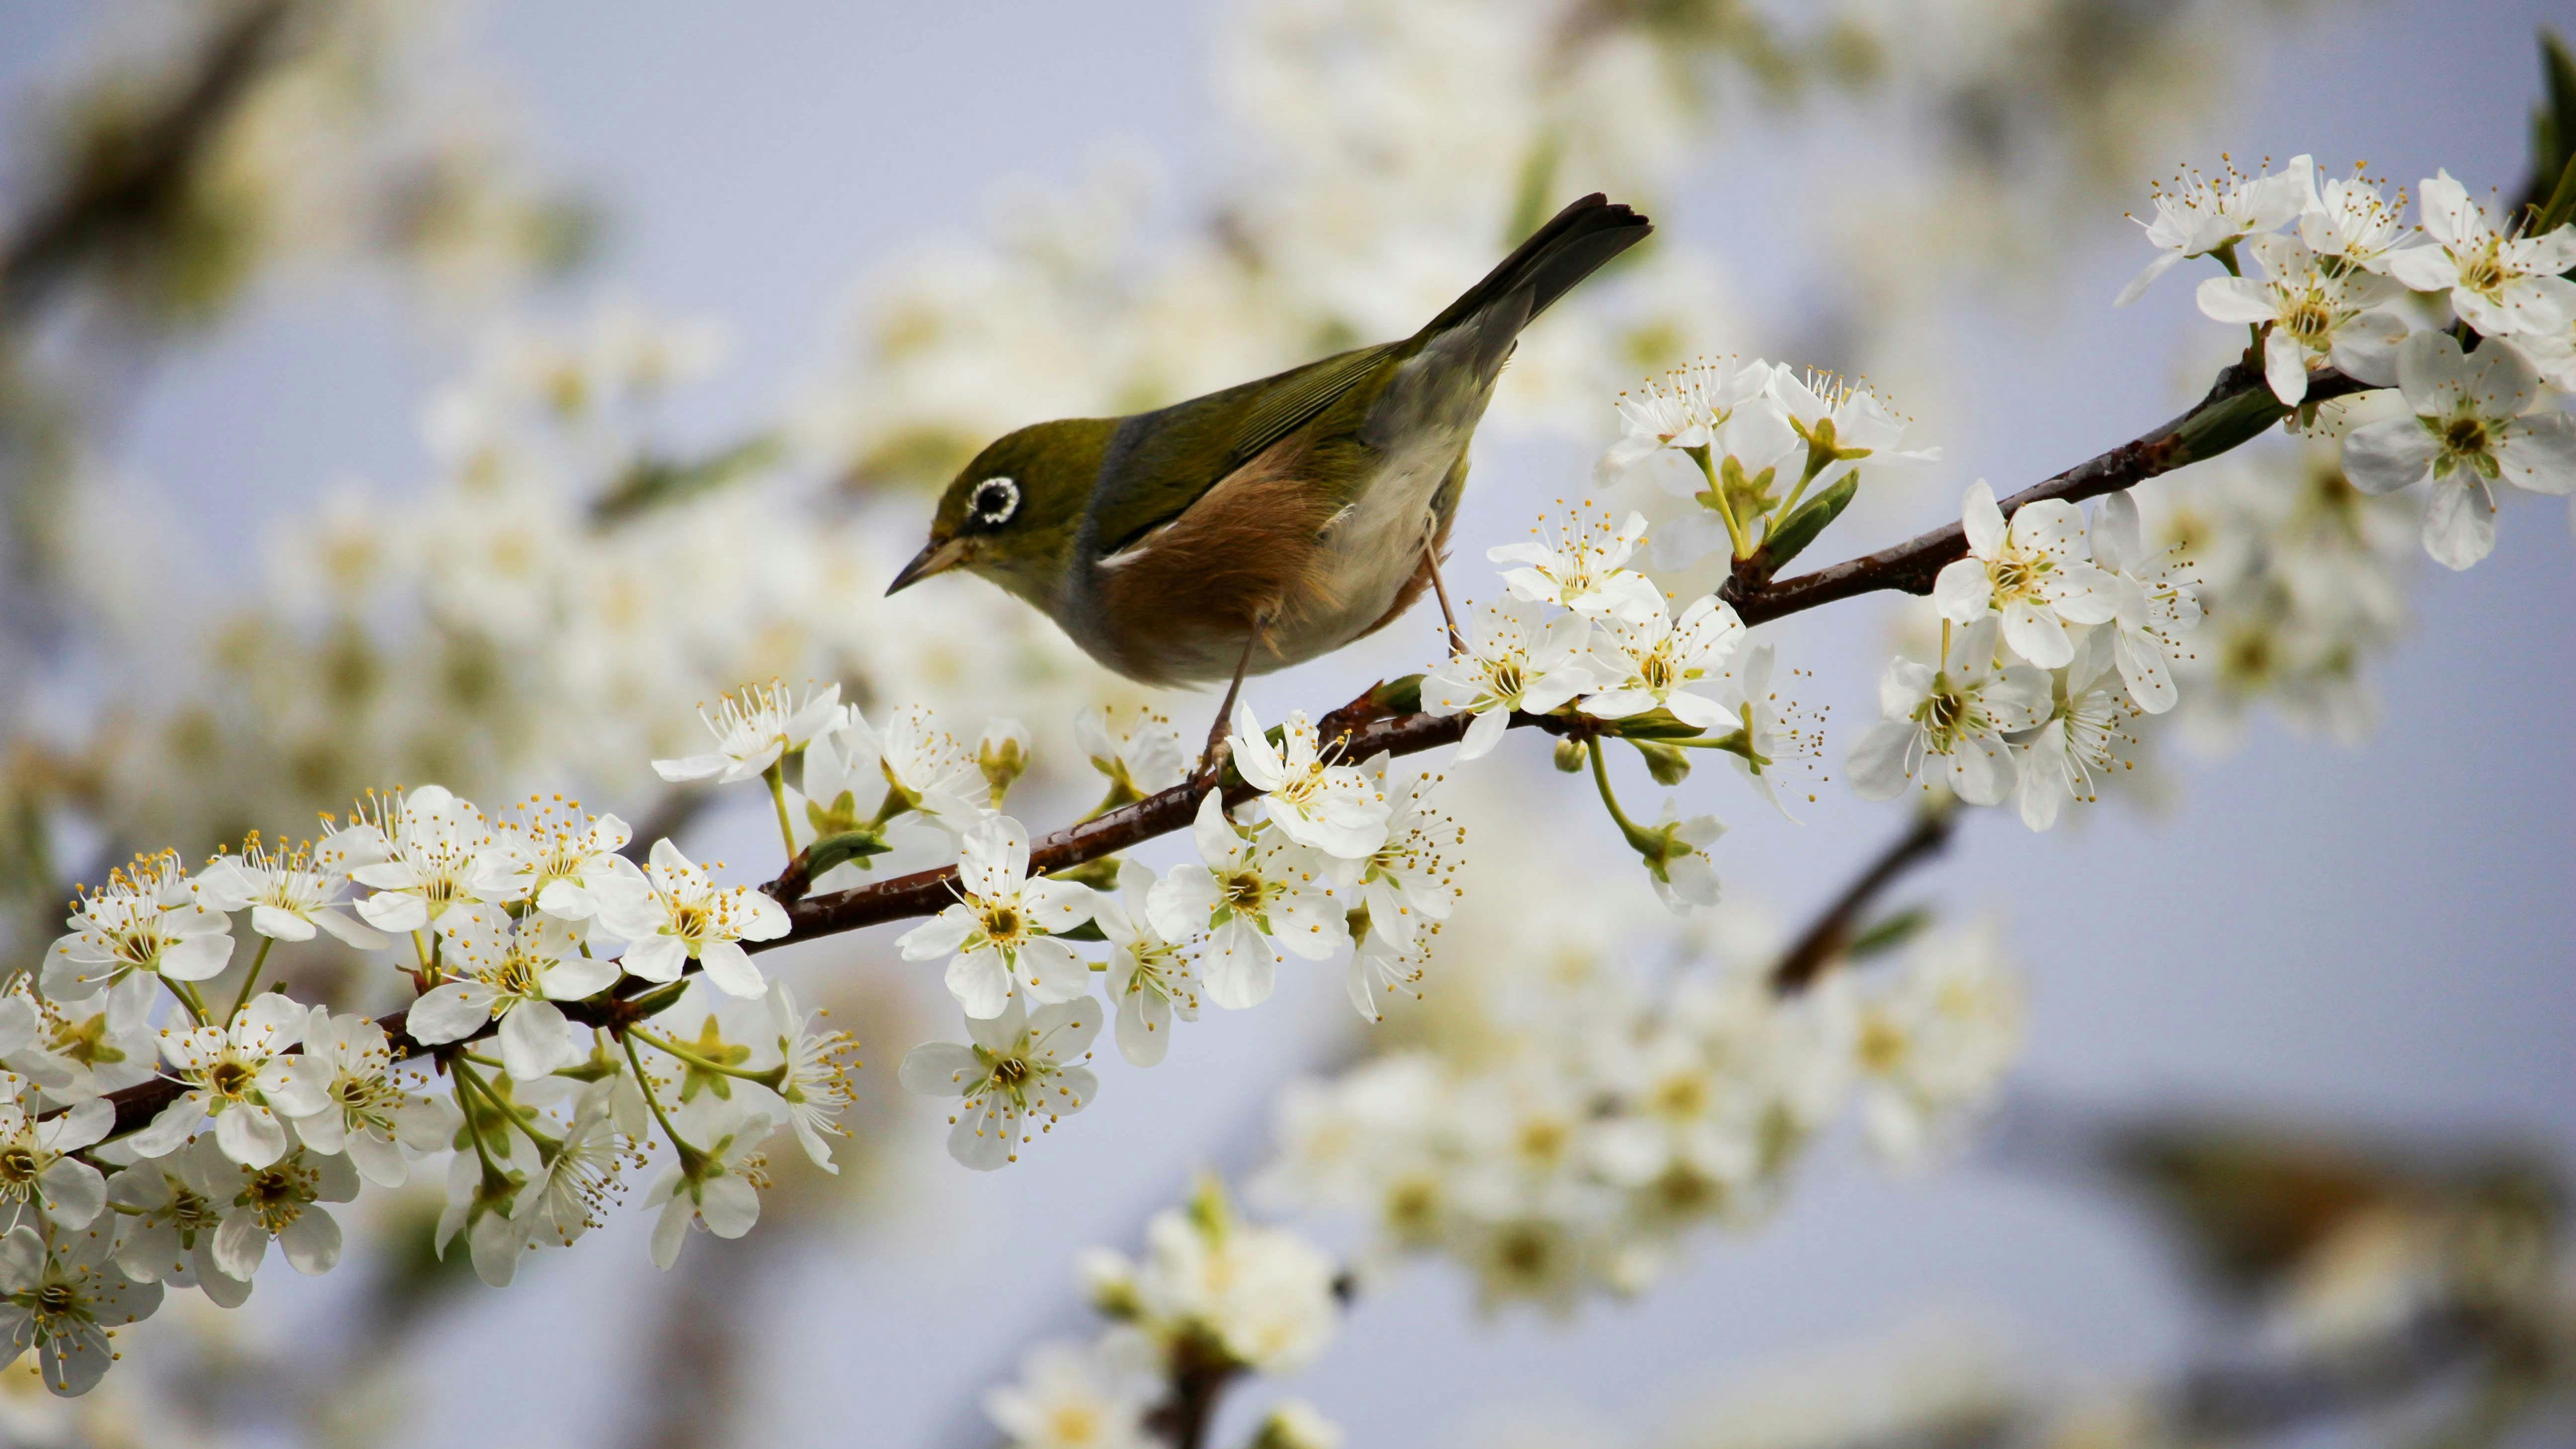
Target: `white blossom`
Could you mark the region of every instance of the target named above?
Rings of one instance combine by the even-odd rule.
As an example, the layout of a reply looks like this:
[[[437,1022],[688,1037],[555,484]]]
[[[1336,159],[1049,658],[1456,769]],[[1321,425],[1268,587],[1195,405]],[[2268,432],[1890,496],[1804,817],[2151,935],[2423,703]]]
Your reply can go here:
[[[1854,1046],[1863,1084],[1863,1121],[1872,1146],[1900,1167],[1918,1164],[1940,1145],[1947,1129],[1991,1099],[2021,1040],[2023,990],[1989,922],[1928,936],[1912,952],[1896,984],[1861,1000]]]
[[[1185,940],[1207,935],[1200,968],[1212,1003],[1228,1010],[1252,1007],[1267,999],[1275,984],[1279,949],[1313,960],[1327,960],[1348,942],[1345,914],[1332,895],[1326,856],[1287,841],[1251,838],[1225,818],[1218,792],[1211,790],[1203,799],[1192,832],[1201,860],[1177,865],[1154,886],[1147,901],[1150,921],[1167,940]]]
[[[2215,321],[2268,327],[2264,337],[2265,377],[2273,393],[2284,405],[2297,406],[2306,396],[2310,366],[2324,362],[2365,383],[2386,387],[2395,380],[2395,348],[2407,333],[2405,321],[2382,308],[2402,295],[2398,283],[2357,267],[2325,268],[2317,254],[2294,236],[2267,234],[2250,238],[2247,248],[2266,274],[2262,280],[2238,276],[2206,278],[2197,292],[2200,310]]]
[[[748,998],[763,995],[767,983],[739,942],[772,940],[785,935],[791,926],[786,910],[765,893],[744,885],[717,887],[705,868],[691,861],[666,838],[654,844],[645,871],[647,892],[611,898],[600,918],[602,928],[631,943],[619,963],[627,973],[650,982],[679,980],[689,959],[700,962],[710,982],[727,993]]]
[[[494,938],[460,935],[442,960],[452,977],[422,994],[410,1008],[406,1028],[415,1040],[429,1046],[465,1040],[497,1018],[500,1053],[510,1077],[527,1081],[574,1064],[583,1054],[569,1020],[554,1002],[579,1000],[609,988],[621,975],[619,963],[590,956],[572,924],[548,915],[531,913]]]
[[[2050,498],[2021,506],[2007,525],[1990,487],[1980,479],[1965,493],[1963,520],[1969,556],[1945,565],[1935,580],[1933,598],[1942,618],[1966,626],[1992,614],[2000,615],[2002,641],[2029,663],[2045,668],[2061,667],[2072,658],[2073,644],[2065,626],[2110,621],[2122,603],[2125,589],[2091,562],[2081,511],[2071,503]]]
[[[319,1064],[287,1052],[299,1041],[308,1021],[308,1011],[280,993],[262,993],[246,1004],[228,1027],[211,1025],[161,1031],[160,1050],[188,1090],[162,1110],[147,1128],[126,1140],[141,1157],[158,1157],[178,1148],[205,1118],[213,1118],[217,1143],[231,1160],[252,1168],[265,1168],[286,1154],[291,1140],[282,1117],[310,1116],[327,1104]]]
[[[1786,363],[1775,365],[1766,386],[1770,396],[1778,402],[1796,439],[1806,445],[1812,466],[1822,462],[1808,482],[1811,490],[1822,491],[1865,463],[1872,467],[1925,465],[1941,460],[1939,447],[1902,448],[1907,423],[1890,412],[1865,381],[1811,369],[1802,377]]]
[[[1180,785],[1186,777],[1190,761],[1179,733],[1164,716],[1140,709],[1124,726],[1115,726],[1099,708],[1087,707],[1075,717],[1075,741],[1094,767],[1111,781],[1113,792],[1140,799]]]
[[[2391,202],[2374,183],[2358,175],[2352,178],[2324,178],[2319,184],[2319,192],[2305,203],[2297,221],[2298,237],[2318,256],[2334,258],[2371,273],[2386,274],[2391,255],[2409,235],[2403,224],[2403,200]]]
[[[2152,197],[2156,215],[2143,223],[2147,239],[2160,253],[2120,292],[2114,306],[2128,306],[2158,278],[2184,259],[2224,251],[2251,234],[2275,231],[2299,217],[2314,189],[2312,157],[2304,154],[2293,158],[2282,172],[2248,178],[2230,169],[2218,175],[2178,177],[2171,188],[2158,188]]]
[[[360,1175],[348,1157],[299,1149],[261,1167],[242,1167],[229,1201],[219,1201],[222,1215],[214,1233],[213,1260],[225,1275],[248,1282],[261,1264],[270,1241],[276,1241],[287,1261],[299,1274],[325,1274],[338,1262],[344,1241],[339,1225],[321,1205],[355,1200],[360,1188]]]
[[[905,807],[922,812],[929,822],[955,835],[990,813],[988,788],[979,768],[960,742],[939,728],[929,711],[917,708],[893,713],[880,730],[855,712],[839,743],[856,769],[860,760],[875,758],[885,779]]]
[[[1632,511],[1614,530],[1606,518],[1591,521],[1580,512],[1570,518],[1562,538],[1552,541],[1543,529],[1535,542],[1495,546],[1487,551],[1490,562],[1521,565],[1504,571],[1503,581],[1516,598],[1562,606],[1588,618],[1644,620],[1662,605],[1662,595],[1648,578],[1623,567],[1647,534],[1644,515]]]
[[[2444,171],[2420,184],[2422,228],[2436,245],[2394,252],[2386,259],[2389,274],[2419,292],[2446,292],[2453,313],[2486,336],[2547,335],[2576,323],[2576,284],[2559,275],[2576,267],[2576,226],[2564,226],[2539,237],[2518,237],[2503,229],[2457,180]]]
[[[1144,1418],[1160,1388],[1155,1378],[1096,1349],[1068,1343],[1042,1343],[1025,1355],[1017,1383],[987,1392],[984,1402],[987,1414],[1015,1449],[1149,1449],[1158,1441],[1146,1430]]]
[[[289,1117],[296,1135],[305,1145],[320,1153],[345,1153],[366,1180],[382,1187],[400,1187],[409,1175],[403,1148],[426,1153],[446,1146],[455,1128],[454,1108],[444,1100],[412,1091],[395,1080],[391,1044],[383,1027],[362,1015],[334,1013],[321,1006],[313,1008],[302,1036],[302,1059],[311,1064],[320,1080],[323,1105],[319,1111]],[[414,1040],[426,1042],[415,1003],[407,1027]]]
[[[2109,627],[2114,639],[2114,661],[2130,697],[2147,713],[2158,714],[2171,710],[2180,696],[2173,679],[2173,663],[2183,648],[2178,637],[2196,627],[2203,615],[2194,582],[2169,550],[2151,552],[2145,543],[2137,502],[2128,490],[2106,496],[2098,505],[2089,532],[2094,564],[2123,583],[2116,593],[2118,604]]]
[[[774,681],[764,686],[749,686],[720,698],[714,717],[701,710],[700,715],[717,742],[716,751],[677,759],[654,760],[654,769],[665,781],[682,782],[712,778],[721,785],[759,778],[788,754],[804,749],[817,734],[840,729],[850,716],[839,703],[839,684],[832,684],[800,701],[781,683]]]
[[[142,973],[182,982],[202,981],[219,974],[229,961],[234,944],[219,892],[211,901],[201,883],[188,877],[175,852],[135,859],[129,866],[112,873],[107,888],[82,894],[66,922],[69,932],[54,941],[45,959],[42,978],[45,995],[62,998],[84,996]]]
[[[1383,844],[1389,805],[1375,777],[1365,768],[1341,763],[1339,742],[1329,750],[1322,748],[1314,726],[1302,712],[1293,712],[1282,726],[1280,745],[1272,746],[1245,700],[1237,702],[1227,743],[1239,773],[1259,793],[1266,820],[1292,841],[1341,859],[1362,859]]]
[[[788,1123],[811,1162],[827,1172],[838,1174],[825,1135],[848,1135],[837,1119],[854,1099],[846,1062],[857,1046],[845,1031],[817,1031],[815,1021],[824,1014],[818,1009],[801,1009],[791,988],[784,982],[772,982],[765,1004],[783,1072],[776,1092],[783,1105]]]
[[[900,1083],[915,1094],[964,1099],[952,1117],[947,1151],[960,1165],[990,1172],[1016,1159],[1018,1147],[1065,1115],[1080,1112],[1098,1092],[1097,1076],[1082,1063],[1102,1021],[1098,1003],[1088,997],[1027,1010],[1015,993],[993,1019],[965,1018],[972,1044],[924,1043],[910,1050],[898,1069]]]
[[[1114,1036],[1122,1056],[1133,1065],[1147,1067],[1160,1063],[1169,1048],[1172,1019],[1198,1020],[1200,983],[1187,945],[1167,938],[1154,926],[1148,903],[1157,878],[1152,869],[1131,858],[1120,861],[1117,893],[1098,896],[1094,917],[1111,946],[1106,985],[1115,1007]]]
[[[241,1180],[242,1168],[224,1156],[213,1140],[201,1138],[176,1152],[123,1169],[107,1181],[108,1198],[120,1207],[115,1259],[133,1280],[196,1287],[219,1307],[236,1308],[250,1296],[251,1281],[226,1274],[215,1256],[215,1236]]]
[[[1424,677],[1420,690],[1423,711],[1441,717],[1462,713],[1474,715],[1455,756],[1462,762],[1488,754],[1508,729],[1513,713],[1548,714],[1597,686],[1589,667],[1592,620],[1573,612],[1546,621],[1537,607],[1519,600],[1487,605],[1469,620],[1465,650],[1455,652]]]
[[[490,839],[482,812],[444,788],[434,785],[380,799],[377,817],[368,824],[383,840],[384,859],[353,867],[351,877],[375,891],[356,905],[361,918],[380,931],[398,934],[434,927],[443,938],[462,930],[496,931],[507,922],[506,912],[474,894],[476,860]]]
[[[1645,619],[1615,621],[1605,632],[1605,646],[1593,650],[1595,680],[1600,689],[1582,700],[1581,711],[1596,718],[1623,719],[1662,708],[1685,724],[1704,730],[1730,718],[1733,712],[1715,699],[1691,689],[1703,681],[1716,684],[1745,635],[1745,628],[1731,606],[1711,595],[1697,600],[1676,621],[1661,603]]]
[[[2435,560],[2457,571],[2485,557],[2494,547],[2495,482],[2510,482],[2533,492],[2563,496],[2576,488],[2576,420],[2550,406],[2530,361],[2513,346],[2490,343],[2468,357],[2446,331],[2423,331],[2410,336],[2398,352],[2398,380],[2409,415],[2370,423],[2356,429],[2344,440],[2344,468],[2353,486],[2373,495],[2393,492],[2430,476],[2423,525],[2424,547]]]
[[[160,1304],[163,1291],[158,1283],[135,1283],[111,1258],[114,1234],[101,1229],[58,1229],[50,1247],[32,1226],[21,1224],[0,1237],[0,1340],[12,1360],[31,1347],[38,1351],[42,1377],[49,1391],[66,1396],[86,1393],[102,1379],[115,1355],[110,1336],[117,1329],[150,1316]]]
[[[62,1229],[79,1229],[91,1224],[107,1203],[105,1179],[95,1166],[71,1154],[103,1140],[115,1124],[115,1105],[101,1097],[83,1101],[58,1114],[41,1117],[29,1100],[28,1083],[13,1074],[0,1073],[0,1211],[13,1225],[39,1213]]]
[[[1919,777],[1927,789],[1935,769],[1942,771],[1952,791],[1969,804],[1991,805],[2001,802],[2017,784],[2016,762],[2003,736],[2035,727],[2046,717],[2052,696],[2049,676],[2028,664],[1996,665],[1999,622],[1990,616],[1959,632],[1940,670],[1900,657],[1890,661],[1879,688],[1882,719],[1852,748],[1846,769],[1855,792],[1865,799],[1890,799]]]
[[[253,832],[240,856],[220,855],[199,874],[204,887],[228,909],[250,908],[252,930],[267,938],[291,941],[312,940],[319,929],[351,947],[364,950],[382,949],[390,943],[385,936],[337,908],[350,881],[346,871],[319,869],[309,845],[273,851]]]
[[[907,961],[949,960],[944,980],[969,1017],[987,1019],[1000,1015],[1008,1001],[1024,991],[1040,1005],[1068,1001],[1089,992],[1089,969],[1059,937],[1092,918],[1094,892],[1078,883],[1029,876],[1029,840],[1024,826],[1007,816],[989,816],[966,828],[961,835],[957,883],[961,898],[899,939],[898,946]]]
[[[530,800],[520,822],[495,821],[490,826],[489,841],[477,858],[473,885],[477,894],[488,901],[528,901],[548,915],[570,922],[587,922],[598,916],[612,900],[632,898],[645,892],[642,872],[622,853],[633,837],[629,825],[614,814],[586,818],[575,813],[559,813],[558,803]],[[578,812],[577,801],[563,811]]]
[[[652,1234],[651,1251],[656,1266],[668,1270],[674,1263],[693,1224],[723,1239],[740,1238],[755,1225],[761,1209],[760,1193],[770,1185],[764,1146],[776,1123],[758,1111],[748,1113],[710,1094],[683,1108],[677,1125],[692,1143],[648,1194],[642,1206],[661,1209]]]
[[[2113,647],[2105,630],[2095,629],[2078,647],[2075,660],[2057,677],[2051,710],[2030,738],[2018,745],[2016,798],[2023,823],[2035,832],[2051,829],[2068,799],[2091,802],[2097,798],[2095,776],[2110,769],[2114,732],[2122,714],[2122,701],[2105,680],[2113,671]]]

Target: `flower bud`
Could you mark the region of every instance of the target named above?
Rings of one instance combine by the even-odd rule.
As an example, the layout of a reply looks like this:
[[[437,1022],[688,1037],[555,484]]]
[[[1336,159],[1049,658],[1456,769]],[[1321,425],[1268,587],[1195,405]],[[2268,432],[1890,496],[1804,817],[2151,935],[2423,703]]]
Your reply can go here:
[[[1630,739],[1631,743],[1643,757],[1655,783],[1668,787],[1680,785],[1690,774],[1692,763],[1685,751],[1673,745],[1644,739]]]
[[[989,786],[991,806],[997,810],[1002,807],[1008,789],[1027,769],[1030,756],[1027,728],[1015,719],[999,719],[988,724],[977,745],[976,761]]]
[[[1552,759],[1556,770],[1567,773],[1578,773],[1585,768],[1587,752],[1583,742],[1570,737],[1559,738],[1554,748]]]

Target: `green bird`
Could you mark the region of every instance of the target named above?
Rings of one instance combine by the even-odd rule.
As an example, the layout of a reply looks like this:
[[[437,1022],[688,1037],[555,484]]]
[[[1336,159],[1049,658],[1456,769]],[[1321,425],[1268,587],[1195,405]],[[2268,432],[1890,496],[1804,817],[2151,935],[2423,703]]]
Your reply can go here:
[[[1596,193],[1566,207],[1413,337],[1341,353],[1259,380],[1130,417],[1055,420],[1018,429],[984,448],[943,493],[926,544],[892,581],[889,594],[953,568],[979,574],[1043,612],[1093,658],[1125,677],[1154,686],[1231,679],[1226,708],[1246,673],[1264,673],[1322,656],[1386,626],[1431,588],[1439,589],[1438,562],[1459,505],[1470,440],[1520,332],[1561,295],[1652,231],[1647,218]]]

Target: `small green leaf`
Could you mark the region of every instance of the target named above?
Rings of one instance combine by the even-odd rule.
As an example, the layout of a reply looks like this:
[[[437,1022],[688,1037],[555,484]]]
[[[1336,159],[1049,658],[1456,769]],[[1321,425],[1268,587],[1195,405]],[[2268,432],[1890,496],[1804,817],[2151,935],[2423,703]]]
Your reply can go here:
[[[1802,551],[1841,514],[1857,494],[1858,472],[1853,471],[1799,507],[1770,531],[1764,545],[1773,568],[1784,565]]]
[[[1421,691],[1424,675],[1417,673],[1381,682],[1370,691],[1370,698],[1376,706],[1390,714],[1400,715],[1418,713],[1421,708]]]
[[[1920,934],[1933,920],[1932,911],[1923,907],[1913,907],[1882,918],[1868,926],[1853,937],[1845,949],[1846,958],[1856,961],[1894,949]]]
[[[1120,868],[1120,858],[1114,854],[1097,858],[1050,874],[1049,878],[1081,884],[1099,891],[1115,890]],[[1100,939],[1096,936],[1084,939]]]
[[[2167,470],[2220,455],[2269,430],[2285,417],[2288,411],[2257,376],[2253,385],[2216,405],[2192,413],[2173,434],[2179,453],[2167,463]]]
[[[826,836],[810,845],[804,853],[805,877],[808,881],[816,879],[842,863],[855,860],[863,862],[870,857],[888,852],[892,847],[877,832],[870,830],[853,830]]]
[[[1668,710],[1660,707],[1655,710],[1609,722],[1610,729],[1618,735],[1631,740],[1666,740],[1696,738],[1701,734],[1700,728],[1682,722]]]
[[[1052,933],[1055,939],[1071,941],[1104,942],[1107,938],[1096,921],[1086,921],[1079,926],[1067,931]]]

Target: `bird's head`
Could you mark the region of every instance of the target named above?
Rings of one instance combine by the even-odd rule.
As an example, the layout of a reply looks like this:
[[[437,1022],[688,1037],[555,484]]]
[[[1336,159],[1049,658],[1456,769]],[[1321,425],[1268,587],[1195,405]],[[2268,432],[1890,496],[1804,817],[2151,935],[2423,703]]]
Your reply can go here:
[[[926,546],[894,577],[889,595],[930,576],[963,567],[1052,614],[1067,577],[1079,529],[1116,419],[1067,419],[1024,427],[988,445],[956,476],[940,498]]]

